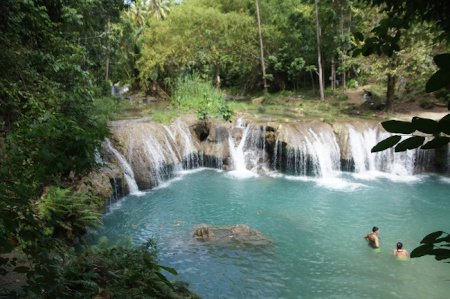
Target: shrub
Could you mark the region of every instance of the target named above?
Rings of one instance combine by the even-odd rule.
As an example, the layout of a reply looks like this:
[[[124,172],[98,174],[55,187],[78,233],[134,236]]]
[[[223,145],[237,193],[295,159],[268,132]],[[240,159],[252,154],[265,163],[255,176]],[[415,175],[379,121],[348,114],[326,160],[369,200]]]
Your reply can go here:
[[[92,196],[83,192],[73,192],[69,189],[65,189],[57,187],[49,187],[47,191],[37,203],[40,218],[44,223],[45,233],[50,236],[60,238],[70,242],[85,233],[87,227],[97,227],[101,224],[100,213],[96,212],[94,208],[91,204]]]
[[[137,247],[116,245],[110,247],[104,239],[96,246],[86,246],[77,253],[73,251],[67,252],[60,257],[59,265],[54,268],[57,272],[52,280],[46,280],[41,276],[33,276],[29,281],[29,287],[25,290],[30,296],[38,294],[42,298],[174,298],[198,298],[197,296],[188,292],[185,287],[177,288],[162,274],[163,270],[174,275],[178,273],[173,269],[156,264],[156,249],[154,241],[149,241]]]
[[[203,120],[210,116],[218,116],[223,118],[226,120],[230,120],[232,115],[232,110],[226,103],[222,92],[215,88],[208,82],[196,75],[189,75],[184,77],[180,77],[177,81],[174,88],[171,101],[176,106],[182,109],[196,111],[199,119]]]

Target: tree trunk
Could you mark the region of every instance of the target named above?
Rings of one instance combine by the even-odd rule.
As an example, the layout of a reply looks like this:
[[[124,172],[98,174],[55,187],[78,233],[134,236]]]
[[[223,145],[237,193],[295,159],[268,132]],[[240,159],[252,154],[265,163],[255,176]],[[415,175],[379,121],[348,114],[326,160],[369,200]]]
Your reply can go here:
[[[221,85],[220,70],[218,66],[216,66],[215,79],[215,87],[218,89],[220,89]]]
[[[107,40],[106,54],[105,69],[105,81],[108,81],[109,79],[109,73],[110,57],[109,59],[110,52],[110,48],[109,35],[108,37],[110,30],[110,22],[108,18],[107,28],[107,32],[106,36]]]
[[[268,87],[266,77],[265,65],[264,58],[264,49],[262,36],[261,23],[259,9],[259,1],[257,0],[255,0],[257,17],[258,27],[259,38],[260,48],[260,60],[262,69],[263,81],[264,91],[267,92]]]
[[[333,93],[335,91],[336,87],[336,67],[335,58],[333,55],[331,63],[331,81]]]
[[[389,73],[387,75],[387,87],[386,100],[385,104],[386,104],[385,110],[388,112],[393,112],[393,103],[395,92],[396,79],[397,79],[396,75],[393,75]]]
[[[324,85],[322,64],[321,51],[321,45],[320,47],[321,39],[321,31],[318,12],[318,0],[315,0],[315,9],[316,29],[317,48],[318,60],[318,74],[319,80],[320,98],[323,102],[324,98]]]
[[[339,62],[341,69],[341,83],[343,87],[344,91],[346,88],[346,76],[345,61],[345,57],[347,48],[345,42],[344,43],[340,45],[342,46],[340,54],[340,62]],[[340,20],[339,25],[341,37],[344,37],[344,18],[345,16],[344,11],[344,7],[342,4],[340,11]]]

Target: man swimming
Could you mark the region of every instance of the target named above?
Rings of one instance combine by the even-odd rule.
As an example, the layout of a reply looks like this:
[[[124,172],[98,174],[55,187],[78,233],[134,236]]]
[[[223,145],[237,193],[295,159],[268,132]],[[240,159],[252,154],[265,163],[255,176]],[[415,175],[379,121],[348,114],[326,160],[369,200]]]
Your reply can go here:
[[[403,260],[408,258],[409,256],[409,254],[407,250],[403,249],[403,245],[402,242],[397,242],[396,247],[396,249],[394,249],[394,255],[398,258]]]
[[[368,242],[369,246],[373,247],[374,248],[379,248],[380,246],[378,234],[379,230],[379,228],[375,226],[372,228],[372,232],[368,234],[363,238],[369,241]]]

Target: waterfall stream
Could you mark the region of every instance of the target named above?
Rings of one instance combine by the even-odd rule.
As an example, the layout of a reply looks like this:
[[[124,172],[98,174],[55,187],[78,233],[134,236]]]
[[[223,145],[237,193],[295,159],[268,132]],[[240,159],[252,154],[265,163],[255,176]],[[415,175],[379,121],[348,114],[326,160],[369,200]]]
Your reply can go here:
[[[112,152],[117,159],[124,173],[124,175],[128,185],[130,194],[137,195],[143,194],[140,192],[135,179],[134,174],[134,173],[131,167],[124,157],[112,146],[111,141],[107,138],[106,137],[105,142],[106,146],[109,151]]]
[[[107,149],[115,155],[121,165],[131,193],[158,186],[181,170],[187,170],[202,167],[210,167],[228,170],[230,175],[239,178],[248,178],[268,173],[277,172],[296,176],[326,178],[337,178],[342,171],[351,171],[360,176],[410,176],[431,170],[436,163],[434,151],[411,150],[401,153],[395,153],[391,150],[371,154],[371,148],[378,142],[390,136],[373,123],[353,124],[349,123],[338,126],[339,130],[329,124],[321,122],[296,122],[279,124],[277,128],[271,127],[268,131],[267,124],[246,123],[240,117],[234,125],[215,123],[209,125],[209,134],[206,139],[199,140],[192,126],[179,119],[169,126],[146,121],[123,123],[114,127],[114,138],[124,145],[124,153],[119,153],[113,146],[110,140],[106,140]]]
[[[256,173],[251,171],[252,170],[247,169],[246,156],[244,150],[244,146],[245,146],[248,134],[251,128],[250,125],[244,126],[241,121],[238,120],[236,128],[242,129],[242,136],[240,141],[238,145],[236,145],[234,140],[231,134],[228,139],[229,147],[230,151],[230,155],[233,162],[233,170],[228,173],[231,175],[240,178],[247,178],[256,176]]]

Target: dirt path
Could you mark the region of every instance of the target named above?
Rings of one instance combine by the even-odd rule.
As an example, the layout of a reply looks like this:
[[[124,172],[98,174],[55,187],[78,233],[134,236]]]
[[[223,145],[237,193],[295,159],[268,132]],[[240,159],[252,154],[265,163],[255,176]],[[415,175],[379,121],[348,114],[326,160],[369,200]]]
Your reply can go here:
[[[394,107],[397,112],[390,118],[394,119],[398,119],[402,120],[409,121],[415,116],[432,119],[435,120],[439,120],[446,115],[450,113],[445,107],[435,107],[431,109],[424,110],[419,104],[416,100],[416,102],[406,103],[397,103],[398,107]],[[352,103],[358,106],[363,105],[364,101],[363,97],[364,89],[370,89],[370,86],[359,86],[361,87],[348,89],[345,92],[348,98],[348,102]]]

